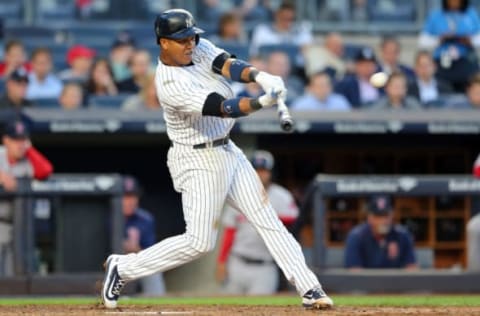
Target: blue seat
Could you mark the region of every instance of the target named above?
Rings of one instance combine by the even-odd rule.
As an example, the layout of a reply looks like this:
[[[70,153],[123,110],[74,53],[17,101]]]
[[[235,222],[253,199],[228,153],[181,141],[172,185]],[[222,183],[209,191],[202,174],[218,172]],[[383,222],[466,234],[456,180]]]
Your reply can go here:
[[[223,43],[219,42],[221,43],[217,43],[217,46],[234,55],[238,58],[244,60],[248,60],[249,58],[249,49],[248,45],[238,44],[227,43]]]
[[[279,44],[275,45],[263,45],[259,47],[259,54],[262,56],[267,56],[274,52],[279,51],[286,53],[289,57],[291,65],[296,65],[297,63],[297,56],[299,55],[300,51],[298,46],[290,44]]]
[[[17,21],[21,19],[22,17],[23,10],[22,3],[21,1],[3,0],[1,1],[0,2],[0,16],[4,21],[7,20]]]
[[[36,99],[32,100],[33,103],[35,107],[42,108],[60,108],[60,106],[59,102],[57,98],[43,98],[39,99]]]
[[[402,22],[415,21],[416,17],[416,8],[415,3],[411,0],[372,0],[368,2],[367,10],[370,21],[375,22]]]
[[[23,25],[21,26],[9,26],[5,28],[5,36],[7,37],[18,38],[22,39],[23,38],[51,38],[53,39],[55,32],[53,29],[36,25],[37,26],[31,26]],[[1,2],[0,4],[0,10],[1,8]]]
[[[5,80],[2,78],[0,78],[0,96],[3,95],[6,89],[5,84]]]
[[[88,101],[88,103],[89,107],[98,108],[120,109],[123,103],[126,99],[127,98],[133,94],[117,94],[119,95],[111,96],[89,96]]]
[[[38,17],[40,21],[64,20],[66,21],[74,19],[75,15],[75,5],[73,1],[57,1],[53,5],[43,6],[39,5],[37,12]]]

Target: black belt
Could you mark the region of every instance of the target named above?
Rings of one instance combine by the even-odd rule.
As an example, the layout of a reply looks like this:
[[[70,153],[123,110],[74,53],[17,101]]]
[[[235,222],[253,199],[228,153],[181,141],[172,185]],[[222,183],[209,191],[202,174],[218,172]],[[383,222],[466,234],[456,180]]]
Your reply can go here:
[[[251,258],[236,254],[232,254],[236,257],[242,261],[247,264],[253,264],[262,265],[267,264],[271,264],[274,262],[271,260],[267,260],[257,259]]]
[[[194,149],[200,149],[209,148],[227,145],[229,140],[229,136],[226,136],[225,138],[213,140],[213,141],[203,143],[194,145],[193,146]]]

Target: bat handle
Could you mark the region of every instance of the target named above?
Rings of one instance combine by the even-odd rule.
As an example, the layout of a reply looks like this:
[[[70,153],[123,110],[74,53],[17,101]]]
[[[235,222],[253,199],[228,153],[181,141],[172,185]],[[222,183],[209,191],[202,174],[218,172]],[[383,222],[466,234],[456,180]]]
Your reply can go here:
[[[278,99],[277,109],[280,121],[280,125],[283,131],[288,132],[293,132],[294,128],[294,123],[291,115],[283,99]]]

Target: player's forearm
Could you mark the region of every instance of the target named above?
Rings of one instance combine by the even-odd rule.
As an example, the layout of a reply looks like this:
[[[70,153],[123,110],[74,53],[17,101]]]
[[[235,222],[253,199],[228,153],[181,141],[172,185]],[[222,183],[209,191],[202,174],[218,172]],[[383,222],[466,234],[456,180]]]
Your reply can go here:
[[[222,96],[216,93],[212,93],[207,97],[202,110],[202,115],[222,117],[227,117],[236,118],[245,116],[262,108],[272,106],[276,102],[276,98],[277,97],[265,94],[257,98],[240,97],[228,99],[223,98]]]
[[[239,117],[248,115],[262,108],[258,98],[241,97],[241,98],[228,99],[223,102],[221,108],[222,113],[224,117]],[[236,108],[238,103],[238,109]]]
[[[222,68],[222,75],[227,78],[245,83],[254,82],[256,77],[259,72],[256,68],[243,61],[236,59],[229,58],[225,62]],[[233,71],[233,76],[231,75]]]
[[[228,79],[239,82],[247,83],[254,82],[259,72],[257,69],[248,63],[240,59],[233,58],[227,53],[223,53],[216,57],[213,62],[212,67],[213,72],[221,75]]]

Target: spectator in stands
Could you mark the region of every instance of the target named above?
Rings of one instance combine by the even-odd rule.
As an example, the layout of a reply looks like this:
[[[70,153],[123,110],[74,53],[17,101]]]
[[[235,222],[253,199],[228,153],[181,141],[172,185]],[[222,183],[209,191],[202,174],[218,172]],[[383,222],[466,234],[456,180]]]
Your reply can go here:
[[[379,109],[389,109],[394,110],[401,109],[412,110],[421,109],[421,105],[416,98],[407,95],[407,77],[403,72],[397,71],[390,74],[385,85],[385,91],[386,95],[380,98],[377,102],[373,104],[371,108],[376,110]]]
[[[93,62],[96,52],[88,47],[81,45],[75,45],[71,47],[67,53],[67,62],[69,65],[71,67],[62,71],[58,74],[60,79],[65,82],[68,81],[74,81],[84,83],[87,81],[89,72]]]
[[[285,53],[281,51],[274,51],[268,56],[267,61],[267,72],[273,75],[280,76],[284,81],[286,87],[288,91],[287,104],[290,104],[292,100],[303,94],[304,85],[300,78],[292,74],[291,70],[291,66],[289,56]]]
[[[29,136],[29,132],[26,125],[20,121],[13,121],[7,124],[2,138],[3,146],[0,146],[0,184],[5,191],[12,192],[17,189],[17,178],[34,178],[40,180],[45,179],[52,174],[53,170],[52,164],[38,151],[32,145]],[[12,228],[13,204],[7,200],[1,200],[0,206],[0,276],[13,276],[13,265]]]
[[[118,89],[114,79],[113,73],[109,63],[107,59],[103,58],[99,58],[93,62],[89,75],[89,78],[86,84],[86,92],[90,95],[100,96],[105,95],[118,95]]]
[[[240,87],[240,89],[237,89],[239,92],[235,94],[239,97],[244,97],[255,98],[259,96],[264,93],[260,85],[255,82],[244,84],[237,84],[233,83],[232,86],[233,90],[235,91],[235,87]],[[266,71],[267,66],[264,59],[259,56],[253,56],[249,58],[249,63],[254,67],[260,71]]]
[[[338,33],[332,32],[327,35],[323,46],[313,45],[306,48],[305,53],[305,70],[307,75],[310,76],[319,72],[326,72],[330,75],[332,79],[342,79],[347,69],[347,66],[343,58],[344,50],[343,37]]]
[[[477,209],[477,214],[472,217],[469,221],[467,225],[467,267],[469,271],[476,272],[480,272],[480,213]],[[479,179],[480,177],[480,156],[479,154],[473,166],[473,176]]]
[[[210,40],[217,45],[228,44],[247,44],[247,39],[246,34],[243,27],[243,22],[241,16],[235,12],[227,12],[220,17],[217,34],[210,37]]]
[[[393,209],[390,197],[382,195],[377,196],[373,196],[369,199],[367,207],[368,214],[366,222],[358,225],[351,230],[347,237],[345,248],[345,267],[352,270],[359,270],[365,268],[394,268],[417,269],[413,238],[406,228],[393,224]]]
[[[135,42],[129,33],[125,32],[120,32],[117,36],[112,45],[109,56],[109,60],[114,76],[115,81],[119,82],[128,79],[131,75],[129,64],[135,50]]]
[[[93,0],[75,0],[75,4],[77,11],[77,16],[81,19],[86,19],[90,17],[92,13],[93,4]]]
[[[370,77],[376,72],[376,59],[373,50],[367,47],[358,51],[355,57],[354,74],[347,76],[335,85],[335,90],[336,92],[345,96],[353,107],[358,108],[374,103],[379,99],[382,93],[381,90],[373,86],[370,82]]]
[[[480,19],[474,7],[469,5],[469,0],[442,0],[442,9],[434,10],[429,14],[419,38],[419,46],[423,49],[434,49],[434,58],[438,66],[438,77],[450,82],[456,92],[464,92],[470,77],[479,70],[478,61],[475,50],[476,48],[480,47]]]
[[[27,72],[31,72],[31,65],[28,61],[24,46],[22,42],[17,40],[11,40],[6,43],[4,50],[4,61],[0,63],[0,77],[6,78],[13,71],[19,68],[24,68]]]
[[[467,94],[467,101],[446,105],[450,107],[457,109],[480,109],[480,73],[471,78],[467,87],[466,96]]]
[[[77,83],[73,82],[69,82],[64,85],[63,89],[59,98],[59,104],[63,109],[68,110],[73,110],[81,108],[83,105],[84,95],[84,91],[81,85]]]
[[[21,111],[24,107],[33,105],[31,104],[33,103],[25,98],[26,94],[27,86],[29,81],[28,74],[24,68],[19,68],[11,72],[10,72],[5,84],[6,84],[6,92],[4,96],[0,99],[0,109],[7,109],[17,111]]]
[[[254,28],[251,41],[251,55],[257,55],[259,52],[259,48],[263,45],[271,45],[282,44],[295,45],[302,48],[312,43],[313,39],[311,29],[307,25],[295,23],[296,10],[294,4],[289,2],[283,2],[275,12],[274,23],[269,25],[265,24],[260,24]]]
[[[125,93],[136,93],[140,91],[152,71],[152,67],[150,53],[146,50],[136,50],[133,54],[129,63],[129,72],[132,74],[129,78],[118,83],[118,88],[120,92]]]
[[[449,83],[439,78],[435,78],[436,66],[430,52],[426,51],[421,51],[417,53],[415,60],[415,70],[416,80],[408,82],[408,95],[412,96],[420,100],[422,104],[432,106],[438,106],[442,105],[442,100],[439,98],[443,95],[448,94],[453,92],[453,90]]]
[[[330,76],[325,72],[320,72],[310,77],[309,83],[306,94],[296,99],[293,103],[291,107],[293,110],[306,111],[320,111],[324,110],[331,111],[348,111],[351,107],[347,99],[343,95],[332,93],[332,86]]]
[[[124,193],[122,202],[123,208],[123,213],[125,217],[125,238],[123,242],[123,249],[125,253],[136,253],[151,246],[156,243],[155,222],[151,213],[139,207],[139,198],[141,194],[141,189],[136,179],[130,176],[126,176],[123,180],[123,191]],[[157,273],[141,279],[142,290],[142,294],[149,296],[157,296],[165,294],[165,287],[162,273]]]
[[[198,13],[197,13],[199,22],[200,21],[204,21],[208,23],[211,23],[211,25],[217,25],[219,20],[223,13],[222,6],[220,2],[220,0],[202,0],[199,6],[198,7]]]
[[[31,59],[32,65],[32,70],[29,76],[29,81],[26,94],[26,98],[30,100],[34,99],[51,98],[58,98],[62,89],[62,83],[52,71],[53,65],[51,51],[47,48],[38,48],[33,51]]]
[[[143,110],[159,110],[161,107],[156,93],[155,84],[155,78],[153,74],[150,74],[147,78],[142,88],[138,93],[127,98],[122,105],[122,110],[130,111]]]
[[[380,50],[381,54],[377,71],[387,73],[385,74],[389,75],[394,72],[399,71],[403,72],[406,76],[408,81],[412,81],[415,79],[415,75],[412,69],[408,66],[400,63],[399,59],[401,52],[401,47],[400,43],[397,38],[389,36],[383,38],[380,45]]]

